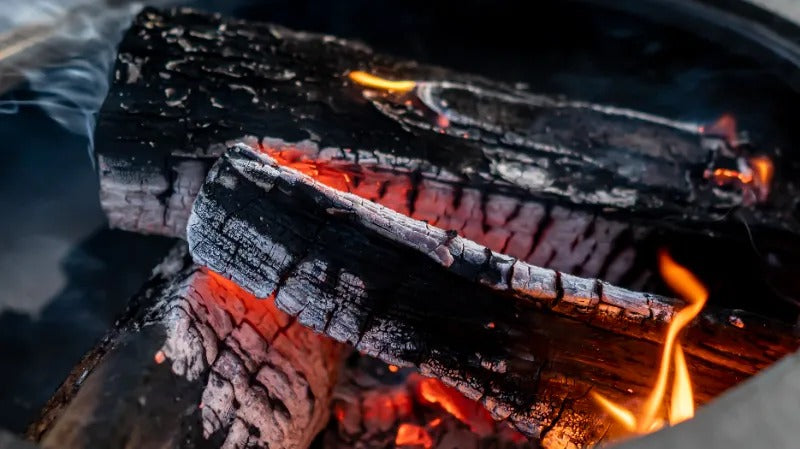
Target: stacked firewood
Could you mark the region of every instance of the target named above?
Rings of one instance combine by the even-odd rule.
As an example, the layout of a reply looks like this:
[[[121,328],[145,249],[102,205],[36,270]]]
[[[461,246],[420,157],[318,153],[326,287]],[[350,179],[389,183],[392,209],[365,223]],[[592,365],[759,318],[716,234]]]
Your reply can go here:
[[[476,77],[379,55],[354,42],[180,10],[147,10],[138,17],[121,44],[112,88],[99,117],[96,140],[102,204],[113,227],[186,239],[161,264],[110,335],[81,361],[29,432],[44,446],[64,448],[146,447],[307,448],[326,425],[318,443],[330,448],[411,446],[434,447],[590,447],[615,432],[608,417],[589,397],[590,390],[622,403],[647,395],[666,329],[683,302],[635,290],[650,274],[638,249],[656,235],[707,235],[736,240],[723,219],[733,207],[749,207],[755,230],[789,236],[784,250],[800,245],[800,228],[781,199],[796,188],[790,183],[772,190],[775,200],[755,208],[747,185],[721,187],[703,175],[712,167],[746,159],[725,136],[710,135],[704,128],[622,109],[549,98]],[[796,333],[786,325],[743,312],[709,308],[688,327],[683,345],[695,376],[696,398],[705,403],[798,347]],[[404,89],[360,84],[347,75],[358,70],[409,81]],[[455,408],[420,396],[420,384],[431,378],[444,395],[463,405]]]

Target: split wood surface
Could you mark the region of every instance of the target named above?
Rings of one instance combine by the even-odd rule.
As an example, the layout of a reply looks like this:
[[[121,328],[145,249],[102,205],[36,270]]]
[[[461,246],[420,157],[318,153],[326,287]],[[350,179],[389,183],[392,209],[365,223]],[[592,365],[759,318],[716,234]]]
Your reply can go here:
[[[44,448],[73,449],[137,448],[142,447],[185,448],[219,447],[224,448],[262,447],[292,449],[305,449],[328,421],[331,395],[340,365],[341,345],[304,327],[266,301],[259,301],[229,282],[192,264],[182,243],[157,269],[153,278],[133,301],[128,315],[108,337],[79,363],[46,407],[42,416],[29,430],[29,435]]]
[[[748,248],[749,240],[733,210],[741,210],[763,253],[800,253],[800,225],[792,211],[798,192],[795,178],[778,173],[768,203],[755,208],[741,207],[742,193],[736,189],[721,189],[702,175],[711,166],[734,166],[738,150],[717,136],[702,132],[700,126],[614,107],[553,98],[478,77],[378,54],[362,44],[333,37],[288,30],[278,26],[230,19],[184,10],[158,11],[150,8],[139,15],[121,43],[110,93],[100,113],[95,139],[103,206],[113,227],[183,237],[191,205],[208,170],[229,143],[245,141],[278,150],[301,149],[314,158],[349,163],[396,177],[372,196],[385,205],[537,265],[640,289],[650,272],[637,256],[657,244],[699,234]],[[417,80],[417,86],[408,93],[390,93],[354,84],[346,75],[353,70],[363,70],[386,78]],[[780,154],[771,154],[777,166],[783,166]],[[433,203],[425,191],[437,194]]]

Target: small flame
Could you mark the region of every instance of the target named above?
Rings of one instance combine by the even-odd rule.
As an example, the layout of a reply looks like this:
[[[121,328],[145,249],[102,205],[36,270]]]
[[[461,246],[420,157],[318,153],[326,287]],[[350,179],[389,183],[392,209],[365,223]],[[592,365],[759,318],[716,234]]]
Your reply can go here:
[[[712,171],[706,172],[705,177],[711,179],[718,185],[737,184],[744,190],[751,193],[757,202],[763,202],[768,198],[774,173],[774,165],[771,159],[766,156],[754,156],[747,159],[741,158],[739,163],[741,171],[724,168],[717,168]]]
[[[395,373],[399,371],[399,367],[395,365],[390,365],[392,364],[388,365],[388,369],[391,373]]]
[[[348,74],[349,79],[354,82],[363,86],[402,93],[410,91],[416,87],[416,82],[412,80],[401,80],[395,81],[381,78],[363,71],[353,71]]]
[[[774,173],[774,165],[771,159],[766,156],[756,156],[748,159],[748,164],[751,168],[753,172],[754,186],[757,190],[757,195],[760,201],[765,201],[769,193]]]
[[[741,172],[732,169],[718,168],[711,173],[712,179],[719,185],[723,185],[735,181],[737,181],[744,185],[750,184],[753,180],[752,173],[745,172]]]
[[[402,423],[398,428],[395,440],[395,446],[421,446],[426,449],[429,449],[434,445],[431,437],[426,429],[418,425],[407,423]]]
[[[674,360],[674,374],[669,421],[671,425],[677,424],[694,416],[694,405],[692,388],[688,369],[682,348],[679,344],[675,349]]]
[[[671,363],[674,368],[673,384],[668,417],[669,424],[673,425],[690,418],[694,415],[694,402],[690,378],[683,351],[677,339],[681,330],[697,316],[707,301],[708,293],[705,287],[689,270],[675,262],[666,252],[662,251],[659,255],[659,265],[662,276],[667,284],[688,302],[687,306],[678,312],[674,317],[668,328],[663,348],[661,361],[656,381],[638,416],[631,411],[597,393],[592,393],[596,402],[618,422],[629,431],[640,434],[650,433],[663,426],[663,419],[659,415],[663,405]]]

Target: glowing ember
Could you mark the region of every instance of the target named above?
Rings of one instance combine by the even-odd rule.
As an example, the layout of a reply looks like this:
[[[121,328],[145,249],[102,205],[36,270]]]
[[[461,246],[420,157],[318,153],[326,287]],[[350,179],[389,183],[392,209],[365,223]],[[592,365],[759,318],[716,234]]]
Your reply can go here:
[[[395,373],[399,371],[399,367],[395,365],[388,365],[388,370],[393,373]]]
[[[719,168],[705,173],[705,177],[711,179],[718,185],[737,184],[746,192],[751,192],[756,202],[762,202],[766,200],[769,194],[772,180],[774,175],[774,166],[770,158],[766,156],[756,156],[748,159],[740,159],[740,170],[736,170],[724,168]]]
[[[417,82],[410,80],[403,80],[395,81],[382,78],[373,75],[362,71],[353,71],[348,74],[350,80],[360,85],[372,88],[392,91],[397,92],[407,92],[415,88]]]
[[[455,389],[447,386],[437,379],[431,378],[425,378],[420,380],[417,386],[417,392],[422,403],[433,404],[437,404],[460,421],[468,425],[473,432],[479,435],[487,435],[493,432],[494,426],[494,421],[484,407],[480,404],[467,398]]]
[[[747,172],[740,172],[736,170],[721,168],[717,168],[712,172],[711,177],[718,185],[722,185],[737,181],[745,185],[751,183],[753,179],[751,173]]]
[[[671,406],[669,412],[669,422],[673,425],[686,420],[694,416],[694,405],[693,396],[690,378],[683,351],[681,346],[677,345],[675,349],[674,358],[674,375],[671,402]]]
[[[662,412],[671,362],[674,369],[673,384],[668,416],[669,425],[673,425],[690,418],[694,415],[694,403],[690,378],[682,348],[676,342],[680,332],[691,320],[699,314],[708,297],[708,292],[702,284],[690,271],[676,263],[667,253],[662,251],[659,255],[659,263],[662,276],[667,284],[690,304],[676,314],[669,326],[664,344],[660,366],[655,384],[638,415],[624,407],[611,401],[599,394],[593,392],[593,397],[600,406],[629,431],[641,434],[649,433],[665,425]]]
[[[344,407],[340,404],[335,404],[333,408],[334,415],[337,420],[337,421],[342,422],[344,421],[346,415],[344,414],[346,413]]]
[[[160,350],[159,349],[154,356],[154,360],[156,364],[161,364],[166,360],[166,356],[164,352]]]
[[[426,429],[415,424],[403,423],[398,428],[395,443],[396,446],[421,446],[427,449],[431,448],[433,444],[432,439]]]

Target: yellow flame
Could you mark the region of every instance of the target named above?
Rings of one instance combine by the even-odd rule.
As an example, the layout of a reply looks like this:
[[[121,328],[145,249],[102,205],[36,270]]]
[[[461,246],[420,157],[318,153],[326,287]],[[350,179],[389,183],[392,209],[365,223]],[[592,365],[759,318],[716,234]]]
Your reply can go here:
[[[692,388],[688,369],[683,351],[679,344],[676,348],[674,356],[674,375],[672,393],[669,415],[669,421],[670,425],[674,425],[690,418],[694,416],[694,405]]]
[[[637,420],[633,413],[622,406],[608,399],[596,392],[592,392],[593,398],[615,419],[629,431],[634,432],[637,430]]]
[[[760,185],[769,186],[774,175],[774,165],[770,158],[765,156],[755,156],[748,160],[749,164],[752,168],[755,174],[755,178]]]
[[[395,81],[382,78],[376,76],[362,71],[353,71],[348,74],[349,79],[356,83],[367,87],[398,92],[407,92],[415,88],[416,82],[412,80],[401,80]]]
[[[651,432],[661,427],[663,421],[659,414],[664,402],[671,363],[674,363],[674,375],[669,417],[670,425],[692,417],[694,413],[694,403],[688,370],[682,348],[676,342],[680,332],[700,311],[707,301],[708,293],[704,286],[689,270],[675,262],[666,252],[662,251],[659,255],[659,265],[661,274],[667,284],[689,303],[675,315],[668,328],[656,381],[638,416],[632,412],[597,393],[593,393],[594,400],[616,420],[630,431],[642,434]]]

